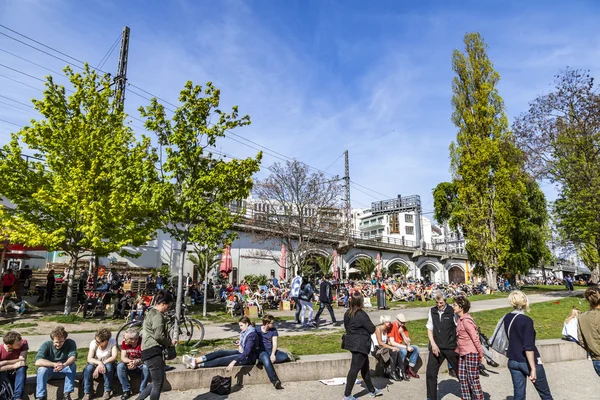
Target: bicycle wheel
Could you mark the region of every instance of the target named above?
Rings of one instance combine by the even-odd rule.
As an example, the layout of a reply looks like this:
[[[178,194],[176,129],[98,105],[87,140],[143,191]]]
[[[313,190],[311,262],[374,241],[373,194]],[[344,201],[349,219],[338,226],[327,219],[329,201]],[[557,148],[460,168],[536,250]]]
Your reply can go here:
[[[191,318],[188,319],[189,323],[193,326],[193,335],[191,339],[192,343],[192,347],[197,348],[198,348],[202,341],[204,337],[205,333],[205,329],[203,325],[199,320]]]
[[[121,351],[121,342],[124,337],[124,332],[128,330],[130,328],[135,328],[139,331],[142,329],[143,321],[134,320],[127,323],[122,326],[118,332],[115,338],[118,350]]]
[[[185,318],[181,320],[179,328],[178,344],[184,345],[188,345],[192,339],[194,327]],[[168,330],[170,338],[175,338],[175,326],[174,322],[168,326]]]

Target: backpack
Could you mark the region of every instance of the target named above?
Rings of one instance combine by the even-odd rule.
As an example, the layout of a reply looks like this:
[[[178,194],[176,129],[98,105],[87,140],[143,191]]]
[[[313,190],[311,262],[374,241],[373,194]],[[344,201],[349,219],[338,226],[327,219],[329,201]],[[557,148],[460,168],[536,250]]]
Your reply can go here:
[[[225,377],[217,375],[212,378],[210,386],[210,392],[219,395],[227,395],[231,393],[231,385],[232,377]]]
[[[510,323],[507,330],[504,329],[504,322],[506,315],[500,319],[497,325],[489,343],[491,348],[497,352],[507,357],[507,353],[509,344],[510,336],[510,329],[513,323],[519,314],[516,314]]]
[[[13,388],[10,382],[5,373],[1,373],[0,376],[0,400],[13,400],[14,397]]]

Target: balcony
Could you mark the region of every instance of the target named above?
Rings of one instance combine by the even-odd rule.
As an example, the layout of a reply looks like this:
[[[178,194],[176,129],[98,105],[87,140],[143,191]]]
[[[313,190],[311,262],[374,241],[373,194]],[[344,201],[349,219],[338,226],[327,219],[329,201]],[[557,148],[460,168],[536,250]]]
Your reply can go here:
[[[362,231],[369,230],[376,230],[387,227],[384,219],[375,219],[377,220],[373,220],[361,221],[359,224],[358,229]]]

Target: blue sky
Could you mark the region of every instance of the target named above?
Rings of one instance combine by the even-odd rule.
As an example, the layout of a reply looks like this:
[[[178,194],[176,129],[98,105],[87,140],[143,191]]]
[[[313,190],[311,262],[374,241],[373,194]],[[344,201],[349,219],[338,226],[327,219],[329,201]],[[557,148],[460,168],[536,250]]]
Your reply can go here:
[[[363,207],[386,196],[421,194],[425,212],[433,210],[431,189],[449,177],[448,146],[457,132],[451,121],[451,52],[462,47],[464,33],[479,30],[489,46],[489,54],[501,76],[500,93],[505,101],[510,120],[527,109],[528,102],[550,89],[554,74],[567,66],[590,69],[595,77],[600,66],[600,34],[597,28],[600,2],[516,1],[262,1],[134,1],[0,0],[0,23],[77,58],[97,65],[126,24],[131,30],[128,81],[175,104],[179,90],[188,79],[200,84],[211,81],[222,90],[222,105],[239,105],[240,112],[250,114],[253,124],[235,133],[287,156],[294,157],[329,173],[344,175],[342,151],[349,149],[352,180],[362,186],[352,186],[353,206]],[[0,109],[0,119],[24,126],[36,114],[14,100],[27,103],[42,92],[0,76]],[[0,35],[0,49],[58,71],[64,63]],[[0,63],[41,79],[49,72],[0,50]],[[221,151],[239,158],[255,154],[256,150],[225,137],[219,144]],[[0,74],[42,89],[42,82],[0,66]],[[128,92],[126,110],[138,118],[137,107],[149,102]],[[0,143],[5,143],[16,126],[0,121]],[[116,50],[102,69],[115,73],[117,64]],[[543,189],[553,199],[553,186],[543,182]],[[279,160],[266,154],[263,167]],[[1,28],[0,32],[15,35]]]

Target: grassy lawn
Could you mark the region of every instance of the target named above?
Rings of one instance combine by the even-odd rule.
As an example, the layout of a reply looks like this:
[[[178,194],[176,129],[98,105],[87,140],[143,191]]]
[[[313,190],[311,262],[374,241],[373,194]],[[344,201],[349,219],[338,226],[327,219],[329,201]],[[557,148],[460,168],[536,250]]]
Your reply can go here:
[[[537,293],[541,294],[549,292],[567,291],[565,285],[532,285],[530,286],[523,286],[521,290],[528,294]],[[587,286],[574,285],[574,290],[583,290],[587,289]]]
[[[389,301],[388,304],[389,307],[402,307],[406,308],[432,307],[436,305],[434,300],[428,300],[424,302],[418,300],[410,302],[404,301]],[[497,292],[492,294],[479,295],[475,295],[468,297],[471,302],[501,298],[505,298],[509,295],[507,293]],[[452,299],[448,299],[448,303],[452,304]],[[375,305],[376,303],[371,302]]]

